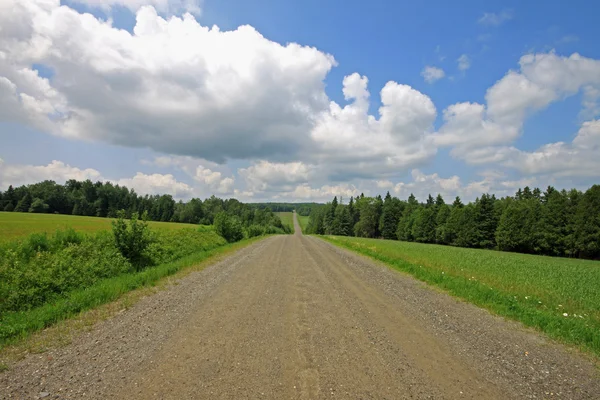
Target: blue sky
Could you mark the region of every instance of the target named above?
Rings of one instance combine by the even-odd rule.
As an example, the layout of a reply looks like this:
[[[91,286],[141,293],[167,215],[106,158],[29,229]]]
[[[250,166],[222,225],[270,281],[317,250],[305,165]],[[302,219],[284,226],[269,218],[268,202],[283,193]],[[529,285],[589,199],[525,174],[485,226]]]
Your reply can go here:
[[[170,193],[179,198],[207,197],[213,194],[250,201],[323,201],[337,195],[392,193],[404,199],[411,192],[422,198],[429,193],[473,199],[485,191],[507,196],[523,185],[585,188],[599,180],[600,166],[595,156],[600,147],[600,28],[594,19],[600,8],[594,1],[563,2],[469,1],[390,2],[235,0],[82,0],[53,2],[5,0],[4,30],[0,31],[0,50],[9,56],[0,62],[0,131],[0,189],[45,179],[64,180],[72,177],[111,180],[147,193]]]

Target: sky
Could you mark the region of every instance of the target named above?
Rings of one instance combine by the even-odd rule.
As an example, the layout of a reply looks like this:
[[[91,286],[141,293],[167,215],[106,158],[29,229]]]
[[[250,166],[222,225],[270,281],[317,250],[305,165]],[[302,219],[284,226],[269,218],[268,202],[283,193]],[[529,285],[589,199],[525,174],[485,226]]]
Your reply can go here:
[[[421,200],[440,192],[449,203],[456,195],[469,202],[484,193],[511,195],[521,186],[585,189],[600,181],[600,25],[600,3],[590,0],[530,2],[508,1],[315,1],[288,2],[265,0],[0,0],[0,189],[52,179],[60,184],[69,179],[109,181],[130,187],[143,194],[170,194],[177,198],[234,197],[247,202],[329,201],[333,198],[390,193],[404,199],[413,193]]]

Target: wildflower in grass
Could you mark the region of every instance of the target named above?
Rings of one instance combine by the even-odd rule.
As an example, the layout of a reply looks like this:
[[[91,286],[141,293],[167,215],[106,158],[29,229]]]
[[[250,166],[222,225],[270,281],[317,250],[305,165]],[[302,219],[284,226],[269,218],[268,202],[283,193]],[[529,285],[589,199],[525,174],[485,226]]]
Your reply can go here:
[[[565,317],[568,317],[568,313],[563,313],[564,318]]]

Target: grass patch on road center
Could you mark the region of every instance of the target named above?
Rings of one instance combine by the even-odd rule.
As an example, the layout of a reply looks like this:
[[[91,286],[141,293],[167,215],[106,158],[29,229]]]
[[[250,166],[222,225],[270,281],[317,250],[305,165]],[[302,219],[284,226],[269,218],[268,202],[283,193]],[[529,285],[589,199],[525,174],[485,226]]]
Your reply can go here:
[[[600,261],[559,258],[427,244],[348,237],[324,236],[327,241],[370,257],[399,270],[410,274],[420,280],[439,287],[453,295],[506,317],[519,321],[528,326],[537,328],[551,337],[584,348],[600,356]]]
[[[309,221],[309,216],[302,216],[297,214],[298,221],[300,225],[303,232],[305,232]]]
[[[276,212],[275,214],[280,218],[283,224],[289,226],[292,234],[295,232],[293,220],[293,213],[291,212]]]

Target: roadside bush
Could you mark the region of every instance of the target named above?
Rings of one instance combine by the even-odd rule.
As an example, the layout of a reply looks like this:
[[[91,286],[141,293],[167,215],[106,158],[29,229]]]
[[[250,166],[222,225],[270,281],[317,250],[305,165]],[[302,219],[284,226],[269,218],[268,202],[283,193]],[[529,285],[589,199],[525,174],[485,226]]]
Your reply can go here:
[[[228,215],[224,212],[219,212],[215,217],[214,222],[214,226],[215,232],[221,236],[230,243],[239,241],[239,240],[243,239],[244,235],[241,223],[239,219],[235,216]]]
[[[101,232],[89,237],[75,236],[71,233],[62,233],[50,238],[44,234],[31,235],[26,241],[11,244],[0,251],[1,258],[0,265],[0,313],[7,311],[20,311],[30,309],[60,297],[65,293],[78,288],[90,286],[101,279],[121,274],[132,270],[132,266],[114,246],[112,235],[108,232]]]
[[[265,227],[264,234],[287,234],[291,233],[289,231],[287,232],[283,229],[276,227],[272,225],[268,225],[270,226]]]
[[[170,262],[189,255],[199,251],[209,250],[226,244],[227,242],[224,238],[215,233],[214,230],[203,227],[199,229],[188,228],[164,231],[159,230],[155,234],[155,241],[149,246],[148,253],[153,265]]]
[[[249,238],[265,235],[265,229],[264,227],[259,225],[254,224],[247,227],[246,232],[246,236]]]
[[[130,261],[137,271],[152,264],[152,260],[148,253],[148,249],[154,240],[153,236],[148,225],[148,216],[146,211],[142,216],[141,221],[137,213],[133,213],[128,221],[125,219],[126,215],[124,209],[118,212],[118,218],[112,222],[112,230],[116,247],[125,258]]]
[[[3,313],[26,311],[56,300],[63,298],[73,291],[87,288],[104,279],[114,277],[139,270],[139,266],[133,265],[117,247],[114,232],[104,231],[86,235],[77,232],[70,228],[57,231],[54,235],[40,234],[32,234],[24,240],[4,244],[0,245],[0,331]],[[142,251],[148,265],[166,264],[199,252],[212,250],[227,244],[226,240],[218,235],[212,228],[203,227],[199,229],[190,228],[170,230],[159,230],[153,234],[153,241]],[[130,223],[122,221],[128,234],[140,231],[140,221]]]

